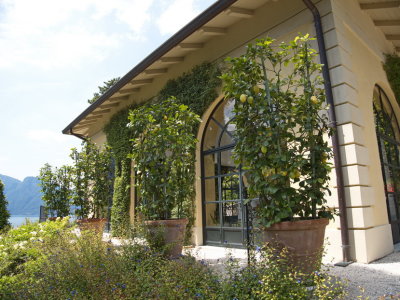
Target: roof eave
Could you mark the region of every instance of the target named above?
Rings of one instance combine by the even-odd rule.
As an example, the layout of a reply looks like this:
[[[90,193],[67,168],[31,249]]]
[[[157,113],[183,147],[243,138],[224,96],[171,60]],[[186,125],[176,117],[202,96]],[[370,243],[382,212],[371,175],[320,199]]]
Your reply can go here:
[[[220,13],[228,8],[238,0],[219,0],[212,5],[202,13],[185,26],[150,54],[125,75],[112,87],[95,102],[93,103],[68,125],[62,132],[64,134],[71,134],[73,127],[76,125],[89,114],[102,104],[115,93],[159,59],[166,53],[172,49],[189,36]]]

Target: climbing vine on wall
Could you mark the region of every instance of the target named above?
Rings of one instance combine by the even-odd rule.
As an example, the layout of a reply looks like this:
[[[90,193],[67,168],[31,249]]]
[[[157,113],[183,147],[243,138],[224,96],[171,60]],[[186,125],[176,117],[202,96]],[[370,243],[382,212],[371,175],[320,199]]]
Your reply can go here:
[[[112,231],[114,235],[120,236],[124,235],[129,224],[130,189],[130,182],[131,166],[130,161],[127,157],[132,146],[130,141],[132,138],[132,130],[127,127],[129,112],[137,106],[129,106],[116,114],[112,117],[109,123],[105,126],[104,131],[107,137],[107,141],[111,148],[113,157],[115,164],[115,177],[114,182],[113,205],[111,211],[111,215]]]
[[[132,129],[127,127],[129,111],[133,110],[139,106],[129,106],[114,115],[104,129],[108,143],[112,148],[116,166],[116,173],[115,177],[118,182],[118,193],[114,193],[112,213],[112,227],[116,229],[115,233],[120,234],[119,228],[125,228],[126,224],[121,224],[124,222],[129,222],[129,215],[130,187],[120,187],[122,181],[129,185],[131,179],[123,177],[131,175],[131,168],[130,164],[126,164],[122,173],[122,164],[129,154],[132,147]],[[156,96],[154,101],[164,101],[172,96],[176,97],[177,101],[188,106],[192,111],[201,116],[218,95],[217,89],[221,84],[220,76],[221,72],[217,64],[209,63],[204,63],[194,67],[192,70],[183,74],[178,78],[169,80]],[[189,222],[189,227],[193,226],[195,220],[192,218]],[[120,216],[122,213],[127,215]],[[120,217],[114,217],[118,214]],[[186,231],[190,233],[191,229]]]
[[[169,80],[159,94],[159,100],[165,100],[172,96],[173,96],[180,102],[186,105],[195,113],[201,116],[215,98],[218,96],[216,88],[222,84],[219,78],[221,74],[220,70],[216,65],[209,63],[204,63],[194,67],[191,71],[186,73],[175,79]]]
[[[396,55],[392,54],[394,55],[386,55],[386,59],[384,64],[384,68],[386,72],[388,79],[389,82],[394,93],[398,103],[400,104],[400,57]]]

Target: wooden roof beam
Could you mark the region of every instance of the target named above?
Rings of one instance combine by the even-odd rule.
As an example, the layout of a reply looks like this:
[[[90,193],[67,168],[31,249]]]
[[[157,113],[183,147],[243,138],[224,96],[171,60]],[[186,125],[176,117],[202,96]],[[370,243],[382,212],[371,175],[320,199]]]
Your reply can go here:
[[[118,96],[120,97],[115,97],[107,99],[111,102],[111,103],[116,102],[127,100],[129,98],[126,96]]]
[[[119,92],[119,94],[128,94],[138,92],[140,91],[140,88],[132,88],[128,89],[121,89]],[[122,98],[127,99],[127,97],[119,97],[117,98]]]
[[[374,24],[377,26],[400,26],[400,20],[374,20]]]
[[[377,9],[392,8],[396,8],[400,7],[400,0],[396,0],[398,1],[386,1],[380,2],[364,3],[360,3],[360,8],[364,10],[373,9]]]
[[[119,103],[111,103],[109,104],[103,104],[99,106],[101,109],[113,108],[119,106]]]
[[[218,36],[225,35],[227,31],[225,28],[215,27],[202,27],[199,31],[205,35],[214,36]]]
[[[131,79],[130,84],[135,85],[148,84],[153,82],[153,79],[151,78],[147,79],[142,79],[132,80]]]
[[[76,128],[80,127],[84,127],[97,123],[97,121],[89,121],[85,122],[81,122],[77,124],[78,125],[73,128],[77,127]]]
[[[83,128],[87,128],[89,125],[90,124],[86,125],[82,125],[76,126],[74,128],[75,130],[79,130]],[[93,122],[92,124],[94,124]]]
[[[391,41],[400,40],[400,34],[395,34],[391,35],[386,35],[386,39]]]
[[[232,16],[242,18],[249,18],[253,17],[255,11],[238,7],[230,7],[227,11],[228,16]]]
[[[161,69],[148,69],[144,71],[145,74],[150,75],[159,75],[167,73],[168,69],[167,68],[163,68]]]
[[[184,61],[184,57],[162,57],[160,60],[160,62],[168,64],[172,64],[182,62]]]
[[[177,46],[181,48],[181,49],[188,50],[195,50],[200,49],[205,45],[201,43],[181,43]]]
[[[101,115],[105,113],[107,113],[111,111],[110,109],[105,109],[103,110],[95,111],[90,114],[93,115]]]
[[[85,121],[92,121],[100,119],[104,116],[102,115],[95,115],[97,116],[87,117],[83,120]]]

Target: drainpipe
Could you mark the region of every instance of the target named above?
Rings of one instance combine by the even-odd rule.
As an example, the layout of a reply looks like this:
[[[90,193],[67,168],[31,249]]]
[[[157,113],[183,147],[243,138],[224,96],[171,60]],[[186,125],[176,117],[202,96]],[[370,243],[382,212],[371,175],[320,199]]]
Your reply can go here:
[[[349,234],[348,229],[346,205],[344,188],[343,173],[341,165],[341,155],[338,136],[337,123],[334,102],[330,76],[328,63],[322,26],[320,14],[316,6],[309,0],[303,0],[304,3],[311,12],[313,14],[321,63],[323,64],[323,70],[322,70],[326,95],[326,99],[329,106],[329,116],[333,130],[334,130],[332,138],[332,145],[334,156],[334,164],[337,181],[338,199],[340,218],[340,222],[342,246],[342,253],[343,261],[335,265],[344,267],[351,263],[350,254]]]
[[[82,135],[74,133],[71,127],[70,130],[69,129],[71,135],[73,135],[84,141],[87,141],[87,138]]]

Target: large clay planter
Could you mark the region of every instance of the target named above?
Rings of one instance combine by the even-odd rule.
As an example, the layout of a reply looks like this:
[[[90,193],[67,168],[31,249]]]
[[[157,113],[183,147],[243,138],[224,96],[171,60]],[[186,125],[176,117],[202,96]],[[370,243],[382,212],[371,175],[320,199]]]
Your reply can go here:
[[[309,273],[317,269],[321,262],[322,253],[321,253],[324,241],[325,229],[330,220],[323,218],[322,219],[300,220],[283,222],[277,223],[268,228],[264,228],[262,236],[264,243],[269,243],[278,250],[285,248],[288,250],[289,258],[295,267],[298,267],[300,271]]]
[[[105,224],[106,224],[107,220],[108,219],[102,218],[90,218],[86,219],[77,219],[76,221],[80,230],[83,231],[90,230],[100,234],[101,233],[103,232]]]
[[[164,241],[167,246],[167,251],[166,255],[173,258],[179,257],[181,255],[183,246],[183,242],[188,221],[187,219],[172,219],[168,220],[157,220],[145,221],[145,226],[149,229],[150,233],[156,235],[158,230],[162,232]]]

